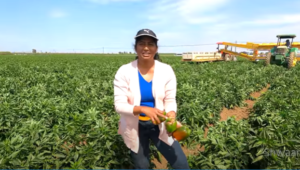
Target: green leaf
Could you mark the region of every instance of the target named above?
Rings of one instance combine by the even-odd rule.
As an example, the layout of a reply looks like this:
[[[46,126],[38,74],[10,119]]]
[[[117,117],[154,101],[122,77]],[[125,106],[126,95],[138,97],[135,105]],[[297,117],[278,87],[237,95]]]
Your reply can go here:
[[[264,153],[265,149],[263,148],[259,149],[259,150],[256,154],[256,156],[258,156]]]
[[[17,157],[17,156],[20,152],[21,150],[14,152],[8,157],[12,159],[13,159]]]
[[[227,167],[223,165],[217,165],[216,164],[217,168],[222,169],[227,169]]]
[[[228,154],[228,152],[222,151],[218,152],[218,153],[224,156]]]
[[[67,157],[63,154],[51,154],[55,157],[60,158],[64,158]]]
[[[79,154],[78,156],[78,152],[76,152],[74,156],[74,161],[77,161]]]
[[[251,162],[253,163],[257,162],[263,159],[265,157],[262,155],[257,157]]]

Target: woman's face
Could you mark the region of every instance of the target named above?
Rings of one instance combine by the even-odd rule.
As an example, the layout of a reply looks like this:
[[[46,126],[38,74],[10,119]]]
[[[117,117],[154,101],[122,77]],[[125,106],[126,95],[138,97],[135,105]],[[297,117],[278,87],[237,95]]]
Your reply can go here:
[[[153,59],[157,51],[157,47],[155,42],[153,38],[145,36],[146,37],[143,37],[137,42],[136,47],[136,52],[138,56],[139,59],[145,60],[149,60]]]

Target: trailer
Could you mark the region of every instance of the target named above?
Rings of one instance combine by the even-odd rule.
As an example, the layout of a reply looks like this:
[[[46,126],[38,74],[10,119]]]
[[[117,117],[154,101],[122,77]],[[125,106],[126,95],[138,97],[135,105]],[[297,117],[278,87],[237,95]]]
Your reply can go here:
[[[206,62],[223,61],[236,61],[237,59],[236,57],[230,54],[223,55],[221,51],[217,50],[218,51],[210,52],[184,52],[182,56],[182,60],[180,61],[195,62]],[[223,44],[218,42],[218,49],[220,44]]]
[[[217,52],[184,52],[182,56],[182,61],[200,62],[206,62],[219,61],[223,60],[221,54]]]

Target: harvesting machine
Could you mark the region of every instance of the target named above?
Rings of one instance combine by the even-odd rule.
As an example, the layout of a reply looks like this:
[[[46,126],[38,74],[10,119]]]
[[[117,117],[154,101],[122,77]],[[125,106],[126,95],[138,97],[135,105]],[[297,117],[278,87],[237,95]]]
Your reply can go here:
[[[225,61],[236,61],[238,56],[249,60],[255,62],[261,60],[266,60],[266,65],[278,63],[276,64],[286,64],[290,63],[289,68],[295,66],[297,61],[300,61],[300,57],[297,56],[297,52],[300,47],[300,42],[291,42],[290,44],[280,43],[280,39],[292,38],[297,37],[294,35],[278,35],[279,39],[278,43],[253,43],[251,42],[243,43],[217,42],[218,48],[217,46],[217,51],[213,52],[187,52],[183,53],[182,57],[182,61],[195,62],[202,62]],[[232,50],[232,47],[242,48],[252,50],[253,52],[252,54],[248,54],[244,52],[237,52]],[[261,52],[260,54],[257,52],[265,50],[269,51],[265,55]],[[221,44],[222,45],[226,46],[222,49],[220,49]],[[288,47],[283,45],[290,45]],[[291,62],[288,61],[291,60]]]
[[[222,43],[218,43],[218,48],[219,52],[221,52],[223,56],[238,56],[249,60],[252,61],[264,60],[266,58],[263,56],[258,54],[258,50],[266,50],[266,48],[260,46],[260,44],[258,44],[247,42],[246,44],[242,44],[226,42],[220,42]],[[232,47],[243,48],[253,50],[253,54],[249,54],[242,52],[237,52],[232,50]],[[225,48],[219,50],[219,45],[225,45]],[[231,47],[231,49],[228,48]]]
[[[297,59],[298,48],[297,47],[299,46],[296,46],[292,47],[293,41],[293,39],[297,36],[293,34],[289,34],[287,35],[277,35],[278,41],[277,40],[277,45],[272,48],[268,53],[266,57],[266,63],[265,63],[267,66],[271,64],[281,65],[285,66],[289,69],[295,66],[299,58]],[[281,44],[281,39],[287,39],[286,43],[284,44],[285,45]],[[289,43],[289,39],[291,39],[291,43]]]

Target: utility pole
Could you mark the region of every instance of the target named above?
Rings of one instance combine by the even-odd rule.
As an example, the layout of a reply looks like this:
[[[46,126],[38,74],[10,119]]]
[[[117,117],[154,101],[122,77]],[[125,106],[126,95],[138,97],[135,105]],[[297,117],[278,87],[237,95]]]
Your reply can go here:
[[[104,46],[103,48],[103,55],[104,53]]]

